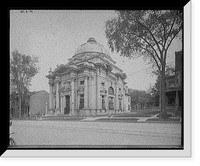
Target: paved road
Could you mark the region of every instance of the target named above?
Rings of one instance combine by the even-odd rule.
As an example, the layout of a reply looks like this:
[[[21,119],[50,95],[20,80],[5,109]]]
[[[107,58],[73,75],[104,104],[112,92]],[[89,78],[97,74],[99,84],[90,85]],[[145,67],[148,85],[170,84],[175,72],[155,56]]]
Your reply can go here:
[[[15,133],[11,136],[16,140],[17,145],[66,145],[134,145],[162,145],[181,145],[181,124],[179,123],[167,124],[169,123],[120,123],[98,122],[64,121],[37,121],[13,120],[13,124],[10,131]]]

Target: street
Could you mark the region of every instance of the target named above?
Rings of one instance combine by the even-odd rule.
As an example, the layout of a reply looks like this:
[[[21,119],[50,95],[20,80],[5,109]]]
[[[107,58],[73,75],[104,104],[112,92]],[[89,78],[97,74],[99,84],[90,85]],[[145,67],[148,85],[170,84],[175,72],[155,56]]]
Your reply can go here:
[[[139,145],[143,146],[149,145],[158,146],[177,146],[181,145],[181,123],[132,123],[98,122],[70,121],[49,121],[41,120],[43,121],[32,120],[13,120],[13,124],[11,127],[11,132],[15,132],[12,135],[17,145],[30,145],[34,146],[47,145],[68,145],[72,146],[83,145],[122,145],[128,145],[132,146]]]

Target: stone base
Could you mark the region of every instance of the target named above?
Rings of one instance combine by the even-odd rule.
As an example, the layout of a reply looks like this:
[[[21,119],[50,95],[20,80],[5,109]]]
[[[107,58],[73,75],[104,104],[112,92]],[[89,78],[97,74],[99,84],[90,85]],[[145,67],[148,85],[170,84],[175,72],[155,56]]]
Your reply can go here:
[[[60,115],[61,113],[59,108],[56,108],[55,113],[55,115]]]
[[[54,114],[55,111],[52,107],[50,110],[49,108],[48,114]]]

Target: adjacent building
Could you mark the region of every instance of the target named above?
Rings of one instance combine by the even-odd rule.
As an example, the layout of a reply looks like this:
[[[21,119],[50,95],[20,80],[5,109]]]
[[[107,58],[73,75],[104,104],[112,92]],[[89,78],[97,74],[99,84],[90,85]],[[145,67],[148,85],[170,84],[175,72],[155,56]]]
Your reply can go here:
[[[182,84],[182,59],[183,55],[182,51],[178,51],[180,52],[175,52],[175,75],[170,76],[166,77],[166,91],[167,109],[169,113],[171,109],[172,110],[173,110],[172,112],[174,115],[183,113],[182,112],[183,99]]]
[[[40,90],[42,91],[38,91],[28,92],[26,96],[21,101],[21,116],[20,115],[20,103],[19,96],[18,94],[13,92],[10,96],[10,116],[13,117],[17,118],[21,117],[25,117],[39,115],[45,115],[47,111],[49,108],[49,93],[44,90]]]
[[[47,114],[54,115],[93,115],[109,113],[121,112],[125,112],[130,111],[131,106],[130,105],[131,101],[130,96],[128,92],[128,88],[125,81],[126,77],[127,77],[123,70],[117,67],[116,63],[111,57],[106,49],[93,38],[89,38],[86,43],[77,48],[72,58],[70,58],[68,63],[59,65],[54,71],[50,70],[48,75],[46,76],[49,80],[49,109]]]
[[[11,117],[15,117],[17,118],[21,116],[24,116],[22,117],[27,116],[29,115],[30,97],[31,93],[29,92],[20,100],[18,93],[14,92],[13,91],[10,95],[10,115]],[[20,101],[21,103],[21,115],[20,114]]]
[[[33,116],[37,115],[39,116],[44,115],[46,114],[48,109],[49,109],[49,93],[44,90],[40,90],[42,91],[38,91],[32,92],[32,94],[30,96],[29,113],[29,116]]]

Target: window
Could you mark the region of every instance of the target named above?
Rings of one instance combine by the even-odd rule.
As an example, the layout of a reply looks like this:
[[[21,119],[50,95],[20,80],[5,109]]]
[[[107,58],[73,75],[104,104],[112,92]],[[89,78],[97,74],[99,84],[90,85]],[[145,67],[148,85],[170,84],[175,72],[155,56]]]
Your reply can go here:
[[[105,109],[105,98],[106,97],[102,96],[102,109]]]
[[[84,85],[84,81],[82,81],[84,80],[80,81],[80,85]]]
[[[103,81],[101,84],[101,88],[103,91],[105,84]]]
[[[174,96],[170,96],[169,98],[168,96],[168,105],[174,105],[175,103],[175,97]]]
[[[114,98],[113,97],[109,97],[109,108],[110,110],[114,110],[114,104],[113,106],[114,101],[113,103]]]
[[[111,86],[108,90],[108,94],[114,95],[114,90]]]
[[[83,109],[84,107],[84,94],[80,94],[80,100],[79,109]]]

